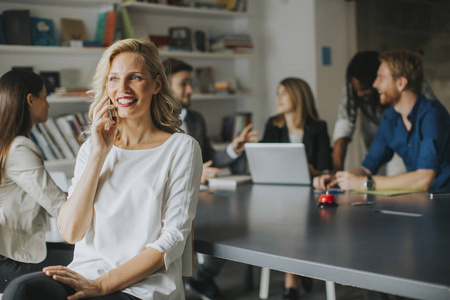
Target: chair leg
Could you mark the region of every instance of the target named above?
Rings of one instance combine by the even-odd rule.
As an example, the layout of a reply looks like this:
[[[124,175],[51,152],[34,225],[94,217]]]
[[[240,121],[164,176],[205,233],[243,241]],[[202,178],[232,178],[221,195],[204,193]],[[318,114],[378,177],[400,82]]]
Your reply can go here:
[[[197,253],[197,259],[199,264],[203,264],[205,259],[204,260],[204,255],[200,253]]]
[[[269,292],[270,276],[270,269],[268,268],[263,267],[261,270],[260,290],[259,295],[260,299],[267,299],[268,297]]]
[[[336,300],[335,287],[334,282],[330,281],[327,281],[325,282],[326,286],[326,290],[327,300]]]
[[[246,265],[245,274],[245,289],[246,291],[250,291],[254,289],[253,278],[253,266],[251,265]]]

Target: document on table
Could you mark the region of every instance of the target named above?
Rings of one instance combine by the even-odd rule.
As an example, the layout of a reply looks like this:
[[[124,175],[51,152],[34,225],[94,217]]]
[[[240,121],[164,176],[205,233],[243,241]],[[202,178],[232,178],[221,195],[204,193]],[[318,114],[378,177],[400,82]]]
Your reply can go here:
[[[427,190],[419,190],[403,189],[399,189],[397,190],[351,190],[352,194],[353,193],[370,194],[384,196],[394,196],[399,195],[413,193],[424,192]]]

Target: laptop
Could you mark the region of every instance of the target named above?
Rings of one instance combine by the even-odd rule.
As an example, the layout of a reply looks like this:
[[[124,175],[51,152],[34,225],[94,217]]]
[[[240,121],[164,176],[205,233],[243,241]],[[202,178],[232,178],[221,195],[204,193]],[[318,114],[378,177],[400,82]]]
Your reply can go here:
[[[246,154],[248,159],[249,167],[253,182],[259,184],[282,184],[305,185],[310,185],[311,182],[304,143],[245,143]]]

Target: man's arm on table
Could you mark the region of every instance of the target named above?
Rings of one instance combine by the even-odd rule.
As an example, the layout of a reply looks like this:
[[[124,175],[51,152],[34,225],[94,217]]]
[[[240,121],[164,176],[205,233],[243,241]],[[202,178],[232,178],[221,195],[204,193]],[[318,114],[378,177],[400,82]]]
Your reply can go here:
[[[373,176],[372,178],[375,183],[375,189],[381,190],[396,189],[428,190],[431,186],[436,175],[435,170],[426,169],[422,169],[393,176]],[[367,179],[367,176],[371,175],[370,171],[362,166],[361,166],[349,171],[336,173],[336,181],[342,189],[346,190],[355,189],[365,189],[364,183]]]

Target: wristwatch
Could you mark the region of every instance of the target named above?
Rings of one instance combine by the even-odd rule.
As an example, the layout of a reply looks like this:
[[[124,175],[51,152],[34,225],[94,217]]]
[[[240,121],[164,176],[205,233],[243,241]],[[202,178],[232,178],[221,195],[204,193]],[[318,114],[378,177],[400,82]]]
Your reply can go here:
[[[375,183],[373,179],[372,180],[372,176],[368,175],[367,178],[367,179],[364,183],[364,187],[368,190],[375,190]]]

